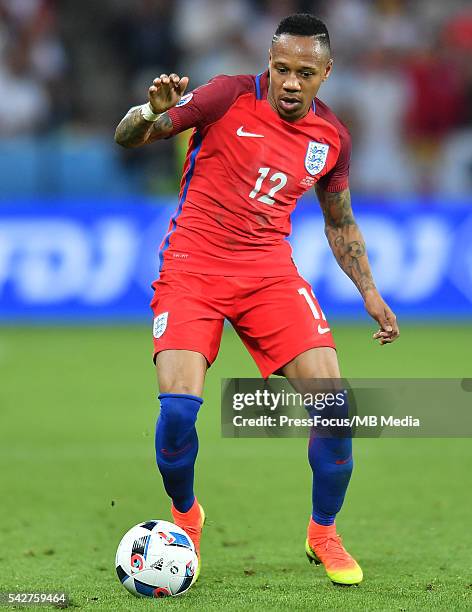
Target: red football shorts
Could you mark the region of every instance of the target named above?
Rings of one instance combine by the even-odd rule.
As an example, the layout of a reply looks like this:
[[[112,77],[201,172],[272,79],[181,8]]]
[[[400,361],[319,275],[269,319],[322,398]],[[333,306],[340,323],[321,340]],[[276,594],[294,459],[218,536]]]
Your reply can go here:
[[[309,284],[299,275],[276,277],[238,277],[203,275],[178,271],[169,270],[163,272],[153,286],[155,293],[151,303],[154,315],[153,335],[154,339],[154,358],[160,351],[171,349],[190,350],[203,354],[211,366],[218,354],[225,319],[229,320],[256,363],[264,379],[274,373],[280,373],[281,368],[306,350],[317,347],[336,347],[330,329]]]

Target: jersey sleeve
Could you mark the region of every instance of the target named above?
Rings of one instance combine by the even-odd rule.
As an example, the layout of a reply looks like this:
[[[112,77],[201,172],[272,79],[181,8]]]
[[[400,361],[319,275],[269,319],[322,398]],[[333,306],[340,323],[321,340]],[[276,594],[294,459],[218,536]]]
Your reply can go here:
[[[182,97],[179,103],[168,111],[173,125],[173,129],[170,135],[173,136],[190,128],[201,129],[213,123],[222,117],[239,96],[255,86],[250,76],[234,76],[220,75],[210,80],[207,84],[200,86],[192,92]]]
[[[339,192],[349,188],[349,173],[351,154],[351,138],[348,129],[343,125],[341,125],[338,132],[340,137],[340,151],[335,166],[317,182],[326,192]]]

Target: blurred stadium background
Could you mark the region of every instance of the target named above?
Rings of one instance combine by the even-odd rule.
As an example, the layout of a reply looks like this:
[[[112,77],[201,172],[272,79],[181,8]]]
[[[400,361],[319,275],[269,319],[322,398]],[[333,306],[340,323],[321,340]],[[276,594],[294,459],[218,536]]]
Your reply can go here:
[[[472,7],[466,0],[333,0],[327,2],[284,0],[0,0],[0,450],[4,491],[0,535],[15,543],[19,564],[0,551],[3,586],[38,587],[67,585],[81,605],[116,591],[114,609],[127,609],[109,568],[116,543],[129,525],[168,507],[154,467],[152,433],[156,408],[150,352],[150,283],[157,275],[157,250],[175,205],[187,135],[139,150],[122,150],[113,141],[114,127],[130,106],[144,102],[151,78],[172,70],[191,77],[190,90],[218,73],[257,73],[265,68],[271,34],[281,17],[298,10],[310,11],[325,19],[331,34],[336,69],[319,94],[348,125],[353,135],[352,188],[354,209],[366,239],[378,286],[399,316],[404,333],[398,343],[384,350],[371,344],[370,334],[376,327],[367,319],[355,289],[338,269],[324,238],[322,220],[314,195],[304,198],[294,216],[292,245],[301,273],[311,282],[335,329],[344,375],[361,377],[470,376],[472,267]],[[383,445],[359,439],[350,508],[341,518],[354,550],[366,564],[371,586],[357,595],[331,594],[320,577],[320,605],[338,609],[408,609],[427,609],[460,609],[471,590],[463,577],[470,560],[463,528],[470,502],[462,484],[469,479],[471,452],[467,441],[396,440]],[[256,369],[228,329],[219,360],[210,372],[200,424],[199,488],[215,522],[208,532],[208,573],[217,580],[202,582],[202,590],[188,596],[189,609],[230,609],[219,591],[222,580],[237,601],[253,579],[252,605],[274,610],[285,585],[304,598],[305,560],[272,562],[270,554],[298,559],[299,542],[290,538],[274,542],[270,521],[282,511],[286,530],[303,538],[309,487],[302,440],[220,440],[217,409],[220,377],[257,375]],[[273,493],[284,483],[284,493],[267,509],[266,494],[254,494],[254,483],[264,482]],[[453,542],[454,558],[444,561],[445,538]],[[258,534],[246,559],[247,529]],[[239,521],[246,511],[261,520],[249,523]],[[232,534],[223,533],[228,516],[234,522]],[[387,542],[387,553],[374,547],[371,542]],[[266,580],[282,591],[266,590]],[[374,596],[370,608],[362,597]]]
[[[285,0],[108,0],[83,2],[44,0],[0,0],[0,318],[5,321],[26,317],[31,321],[65,319],[148,318],[149,283],[156,275],[156,253],[170,214],[175,208],[181,166],[188,135],[137,150],[122,150],[113,141],[114,127],[129,107],[145,101],[148,84],[155,75],[176,70],[191,77],[191,89],[219,73],[257,73],[265,68],[270,37],[279,18],[295,10],[310,10],[325,19],[330,30],[336,63],[332,76],[319,94],[351,128],[354,144],[351,183],[356,214],[365,234],[378,284],[400,316],[455,318],[470,315],[472,298],[471,231],[472,151],[472,9],[466,0],[335,0],[328,2]],[[319,298],[330,317],[358,318],[362,313],[355,290],[342,274],[328,251],[314,197],[306,197],[294,217],[293,248],[302,273],[313,283]]]

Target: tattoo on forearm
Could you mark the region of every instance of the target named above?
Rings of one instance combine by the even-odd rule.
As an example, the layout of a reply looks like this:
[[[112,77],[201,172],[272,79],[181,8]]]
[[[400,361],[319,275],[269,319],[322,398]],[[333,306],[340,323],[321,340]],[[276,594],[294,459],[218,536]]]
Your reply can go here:
[[[164,112],[157,121],[153,123],[153,134],[160,138],[160,137],[168,135],[172,131],[173,127],[172,121],[170,117],[167,112]]]
[[[365,245],[363,239],[346,242],[344,235],[337,235],[332,243],[333,230],[328,230],[327,233],[328,240],[335,256],[340,266],[343,270],[354,282],[362,295],[369,289],[374,289],[375,285],[372,277],[367,259]],[[360,233],[356,224],[351,228],[356,228],[357,233]]]
[[[343,226],[355,225],[355,221],[352,213],[350,193],[348,189],[338,193],[330,193],[317,188],[316,191],[318,197],[322,208],[325,220],[326,226],[334,227],[337,228]]]
[[[115,141],[119,144],[126,147],[136,147],[169,135],[173,127],[172,122],[167,112],[165,112],[154,122],[146,121],[142,116],[140,107],[132,107],[120,122],[116,129],[115,136]]]
[[[317,193],[325,219],[325,232],[331,248],[340,266],[356,285],[362,295],[371,289],[375,289],[375,284],[371,273],[363,237],[353,217],[349,189],[338,193],[329,193],[317,188]]]

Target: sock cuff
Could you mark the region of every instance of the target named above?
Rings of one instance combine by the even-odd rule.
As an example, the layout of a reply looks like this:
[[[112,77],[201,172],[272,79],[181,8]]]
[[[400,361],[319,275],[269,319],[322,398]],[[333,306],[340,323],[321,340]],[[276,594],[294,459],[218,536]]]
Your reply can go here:
[[[323,518],[317,515],[315,519],[312,513],[311,519],[309,523],[308,530],[308,535],[313,537],[315,534],[324,535],[336,533],[335,516]]]
[[[203,398],[196,396],[188,394],[168,393],[161,393],[157,396],[159,400],[170,398],[181,399],[188,399],[196,401],[201,405],[203,402]]]
[[[183,512],[179,510],[175,506],[172,501],[171,511],[172,515],[173,515],[174,519],[179,518],[183,519],[189,517],[189,513],[192,515],[200,516],[200,508],[196,497],[194,497],[192,504],[187,511]]]

